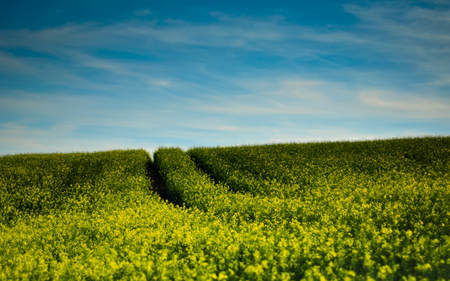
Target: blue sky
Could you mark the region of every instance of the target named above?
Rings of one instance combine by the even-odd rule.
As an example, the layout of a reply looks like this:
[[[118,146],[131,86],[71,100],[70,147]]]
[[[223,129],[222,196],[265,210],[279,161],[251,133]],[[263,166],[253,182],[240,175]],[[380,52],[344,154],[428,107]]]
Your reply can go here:
[[[0,8],[0,155],[13,153],[91,151],[125,148],[145,148],[151,152],[162,146],[188,147],[330,140],[352,140],[450,134],[450,6],[448,1],[188,1],[9,1]]]

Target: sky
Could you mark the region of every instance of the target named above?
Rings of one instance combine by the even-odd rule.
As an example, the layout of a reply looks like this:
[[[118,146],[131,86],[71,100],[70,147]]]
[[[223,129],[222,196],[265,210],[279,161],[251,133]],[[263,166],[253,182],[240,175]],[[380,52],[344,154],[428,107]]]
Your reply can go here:
[[[143,148],[151,153],[160,147],[176,146],[185,149],[201,146],[222,146],[272,143],[379,139],[433,135],[450,135],[450,2],[446,0],[410,1],[286,1],[282,0],[272,1],[149,1],[133,0],[21,1],[3,2],[0,11],[0,154],[96,151],[116,149]]]

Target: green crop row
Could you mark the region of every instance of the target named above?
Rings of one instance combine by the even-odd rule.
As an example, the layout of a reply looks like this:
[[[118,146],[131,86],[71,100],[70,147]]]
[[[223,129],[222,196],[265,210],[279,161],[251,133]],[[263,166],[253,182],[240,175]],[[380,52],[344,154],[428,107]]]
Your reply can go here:
[[[77,155],[70,154],[42,155],[31,164],[32,154],[1,157],[2,169],[9,171],[9,177],[2,177],[3,196],[9,196],[11,202],[3,200],[17,211],[0,223],[0,280],[108,280],[115,279],[138,280],[417,280],[450,280],[450,250],[448,196],[448,184],[431,181],[415,183],[416,178],[405,178],[409,183],[388,184],[382,180],[372,183],[357,182],[345,188],[319,184],[292,199],[232,192],[225,183],[216,183],[197,167],[188,154],[179,149],[158,149],[154,156],[156,164],[164,180],[169,198],[182,207],[163,201],[151,191],[146,169],[151,160],[146,151],[115,151]],[[18,195],[19,186],[29,187],[36,199],[32,209]],[[54,185],[44,184],[50,175],[54,178]],[[33,178],[32,166],[41,169]],[[72,168],[66,172],[57,172],[67,166]],[[34,178],[33,186],[27,183]],[[70,185],[80,187],[70,190]],[[83,159],[77,162],[69,159]],[[46,196],[39,196],[41,190]]]
[[[409,275],[418,276],[427,276],[432,279],[443,278],[450,278],[449,248],[450,198],[448,175],[442,167],[448,163],[445,158],[435,159],[445,154],[447,146],[441,147],[431,164],[437,162],[437,168],[430,169],[429,164],[410,165],[417,173],[406,173],[407,169],[394,174],[370,173],[355,172],[347,174],[344,165],[328,165],[340,179],[339,185],[335,184],[322,174],[298,196],[292,199],[247,193],[235,193],[229,190],[226,182],[215,183],[195,165],[187,153],[175,148],[158,150],[155,154],[155,161],[173,198],[180,204],[203,210],[232,224],[238,225],[247,222],[261,223],[267,229],[284,229],[297,237],[301,228],[309,233],[319,233],[339,246],[346,245],[345,250],[333,251],[336,255],[333,263],[339,268],[353,271],[359,276],[371,276],[375,278],[385,269],[389,268],[390,276],[395,279]],[[376,270],[372,272],[363,266],[367,257]],[[250,160],[236,159],[240,163],[246,162],[260,165],[250,156]],[[377,157],[378,150],[366,152],[366,157]],[[216,167],[227,162],[217,157]],[[317,263],[322,273],[326,270],[322,263]],[[303,242],[314,244],[321,248],[316,240]],[[266,154],[260,158],[277,157],[271,154]],[[426,274],[420,270],[424,266],[428,267]],[[379,161],[387,161],[383,156],[378,155]],[[289,158],[289,151],[284,151],[285,158]],[[248,171],[237,171],[244,175],[248,175]],[[320,254],[313,250],[310,255]],[[216,170],[220,175],[220,167]],[[223,170],[229,171],[229,166]]]
[[[379,269],[371,263],[371,259],[343,261],[337,258],[346,255],[336,254],[349,249],[352,239],[341,245],[330,239],[329,233],[315,232],[294,224],[290,231],[283,229],[267,229],[262,223],[228,223],[202,212],[173,206],[150,193],[145,168],[148,163],[148,154],[143,151],[131,151],[121,152],[113,151],[107,155],[93,154],[84,155],[87,164],[89,158],[104,157],[108,159],[102,168],[86,176],[77,177],[79,182],[93,178],[95,188],[79,191],[85,194],[95,193],[98,197],[95,202],[79,200],[65,200],[65,207],[36,209],[29,210],[5,224],[0,223],[0,280],[109,280],[113,279],[140,280],[295,280],[303,278],[307,280],[357,278],[366,275],[344,268],[341,263],[355,263],[355,268],[363,265],[374,277],[389,278],[393,273],[386,267]],[[27,173],[23,173],[5,184],[26,181]],[[435,276],[434,271],[428,272],[427,263],[417,268],[427,276]],[[21,155],[7,159],[19,170]],[[74,178],[72,174],[59,173],[55,176],[57,183],[67,176]],[[35,165],[41,167],[52,161],[34,161]],[[177,167],[185,166],[180,160]],[[75,155],[66,154],[68,160]],[[26,168],[29,162],[21,161]],[[117,173],[110,173],[113,166]],[[35,180],[35,186],[39,186],[39,180]],[[78,184],[77,179],[71,184]],[[57,157],[64,158],[64,154]]]
[[[155,161],[161,167],[160,171],[168,183],[167,187],[179,204],[185,204],[190,207],[196,207],[220,216],[237,218],[243,220],[277,224],[287,221],[295,220],[304,224],[322,222],[326,225],[330,221],[349,223],[356,225],[365,221],[369,221],[379,228],[387,226],[404,231],[425,231],[434,238],[450,233],[450,191],[448,187],[450,183],[449,174],[438,174],[431,165],[416,173],[394,170],[390,173],[373,175],[367,175],[348,172],[348,168],[343,165],[329,166],[335,176],[315,178],[314,183],[304,187],[302,197],[285,198],[234,193],[227,190],[228,182],[216,184],[198,169],[187,154],[178,149],[166,149],[155,152]],[[220,171],[222,162],[219,160],[211,165]],[[263,158],[269,158],[271,154],[265,154]],[[443,156],[439,163],[446,161]],[[239,164],[247,161],[239,159]],[[336,182],[330,181],[337,178]]]
[[[425,137],[423,138],[408,138],[372,141],[346,142],[332,142],[297,144],[281,144],[191,149],[187,152],[200,168],[216,181],[226,183],[233,191],[258,195],[266,195],[271,197],[290,198],[300,197],[307,191],[321,186],[342,187],[355,182],[354,178],[362,182],[399,182],[406,176],[420,182],[431,182],[435,183],[444,181],[448,185],[450,169],[450,137]]]
[[[48,213],[55,209],[63,209],[83,205],[87,208],[91,208],[98,199],[107,194],[127,187],[127,181],[132,178],[141,176],[146,173],[147,167],[151,157],[144,150],[132,150],[126,151],[117,150],[108,152],[88,153],[74,153],[64,154],[60,153],[50,154],[26,154],[0,157],[0,223],[6,223],[14,221],[18,216]]]
[[[295,219],[302,222],[316,221],[326,214],[335,221],[341,220],[342,215],[346,221],[358,222],[369,219],[379,227],[386,225],[404,231],[417,229],[420,224],[426,226],[430,235],[437,237],[450,233],[450,137],[424,137],[373,141],[290,144],[212,148],[195,148],[186,152],[201,170],[205,172],[222,185],[229,186],[231,190],[257,197],[260,202],[262,197],[267,197],[269,202],[276,202],[275,198],[280,198],[287,203],[276,203],[279,213],[285,213],[287,219]],[[346,207],[358,211],[354,213],[345,211]],[[248,201],[243,198],[238,201]],[[231,197],[241,196],[232,194]]]
[[[290,206],[288,213],[293,214],[292,210],[304,209],[306,203],[319,218],[328,212],[335,222],[341,214],[340,208],[346,204],[352,209],[357,210],[361,214],[354,216],[348,211],[345,219],[353,222],[370,219],[379,227],[386,225],[402,230],[414,230],[419,225],[425,225],[429,234],[437,237],[450,233],[450,137],[427,137],[423,138],[398,139],[379,141],[289,144],[216,148],[195,148],[187,152],[200,168],[223,185],[230,186],[231,190],[257,197],[281,198]],[[303,222],[308,222],[313,214],[306,215],[304,210],[293,218]]]
[[[43,183],[50,173],[55,178],[53,188],[59,188],[50,198],[64,197],[55,200],[64,203],[67,208],[50,208],[45,200],[41,202],[43,209],[28,209],[5,224],[0,223],[0,280],[109,280],[114,279],[137,280],[260,280],[264,279],[285,280],[301,275],[302,270],[295,270],[292,265],[301,268],[304,264],[290,261],[285,253],[286,249],[299,241],[287,241],[274,232],[266,232],[266,236],[262,236],[258,225],[235,226],[226,224],[203,213],[176,207],[163,201],[149,191],[150,182],[146,177],[146,167],[150,156],[145,151],[112,151],[107,153],[42,155],[25,155],[11,156],[1,160],[15,165],[3,165],[10,170],[10,176],[3,183],[8,187],[7,191],[14,193],[21,182],[28,183],[29,174],[22,170],[31,166],[29,159],[34,159],[33,166],[40,167],[42,177],[33,181],[35,190],[40,187],[51,188]],[[68,197],[81,193],[89,198],[97,196],[95,202],[83,200],[77,197],[73,200],[58,192],[66,187],[58,187],[56,183],[64,183],[69,177],[71,185],[79,185],[90,188],[74,191]],[[58,172],[58,167],[65,169],[65,165],[56,165],[48,159],[59,159],[61,163],[71,164],[72,172]],[[320,274],[311,270],[310,276]],[[340,272],[344,276],[352,273]],[[39,190],[32,194],[39,196]],[[14,173],[13,169],[23,171]],[[280,244],[280,252],[276,247]],[[90,164],[91,169],[85,169]]]
[[[262,197],[254,198],[244,194],[230,193],[228,187],[220,183],[216,184],[211,180],[207,174],[201,172],[187,154],[178,148],[166,148],[157,150],[154,155],[155,163],[161,176],[165,182],[168,196],[171,201],[179,205],[183,205],[190,208],[196,208],[235,223],[253,221],[266,224],[277,224],[294,219],[306,219],[310,216],[316,217],[313,210],[309,210],[308,202],[303,202],[299,200],[289,202],[275,197],[274,198]]]

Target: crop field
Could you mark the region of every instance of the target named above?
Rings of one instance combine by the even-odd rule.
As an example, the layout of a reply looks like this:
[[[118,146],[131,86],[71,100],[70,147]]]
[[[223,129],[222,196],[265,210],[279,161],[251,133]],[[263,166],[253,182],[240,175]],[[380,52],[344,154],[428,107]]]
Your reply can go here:
[[[184,151],[179,148],[160,148],[151,156],[145,150],[118,150],[93,153],[25,154],[0,157],[0,280],[339,280],[450,280],[450,137],[419,137],[368,141],[299,143],[222,147],[198,147]],[[152,192],[152,186],[157,179],[148,177],[151,168],[156,168],[162,182],[159,192],[165,199]]]

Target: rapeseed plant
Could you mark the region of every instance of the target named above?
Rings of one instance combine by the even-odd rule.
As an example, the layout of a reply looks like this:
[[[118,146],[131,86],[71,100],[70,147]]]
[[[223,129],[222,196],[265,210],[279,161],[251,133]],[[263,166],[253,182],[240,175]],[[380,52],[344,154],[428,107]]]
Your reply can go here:
[[[167,280],[385,280],[450,280],[450,254],[449,137],[359,142],[290,144],[193,149],[187,152],[174,148],[158,150],[153,156],[173,205],[150,192],[151,179],[146,178],[150,157],[144,150],[91,153],[0,156],[0,279],[82,280],[88,279]]]

